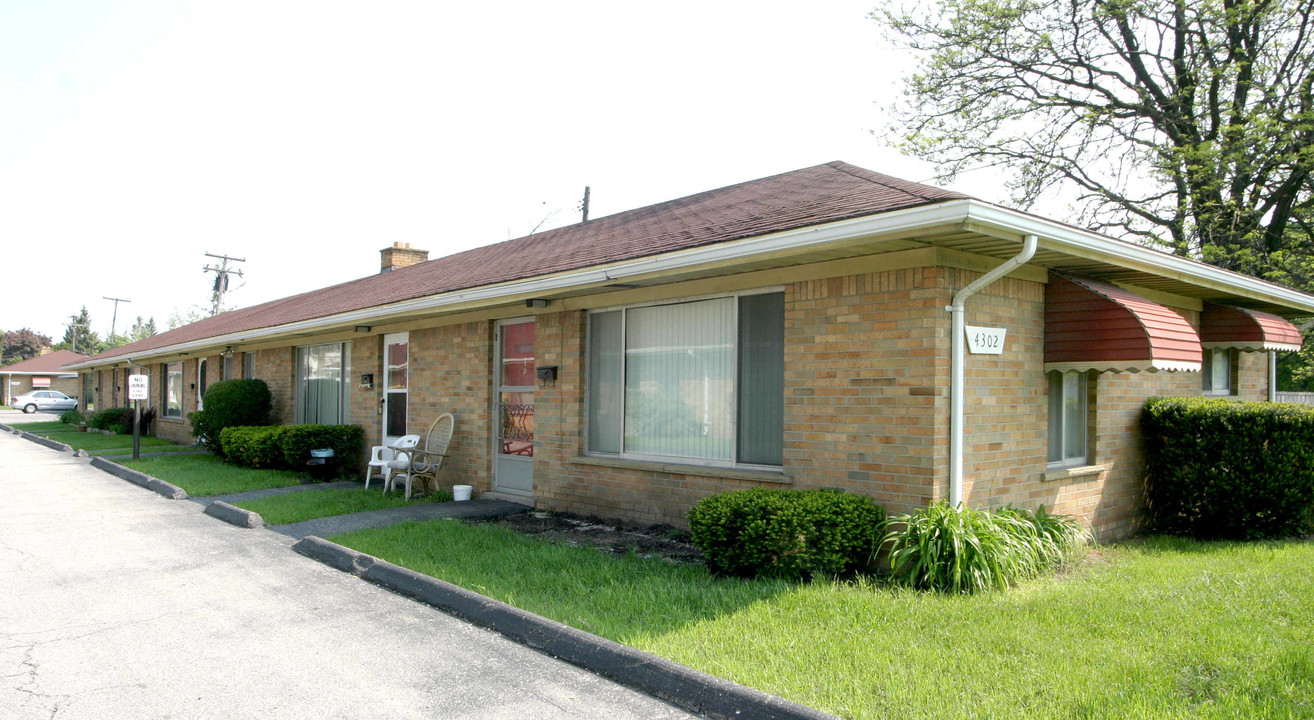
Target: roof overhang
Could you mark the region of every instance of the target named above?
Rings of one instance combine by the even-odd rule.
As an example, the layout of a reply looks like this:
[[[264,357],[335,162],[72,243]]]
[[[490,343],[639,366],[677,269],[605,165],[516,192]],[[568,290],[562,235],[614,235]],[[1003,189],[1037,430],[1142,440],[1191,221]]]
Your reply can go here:
[[[483,309],[519,302],[526,298],[559,298],[602,291],[629,283],[660,284],[714,269],[730,273],[755,263],[782,266],[795,262],[813,262],[829,253],[831,258],[881,253],[910,246],[938,246],[1006,258],[1016,253],[1025,235],[1037,234],[1042,252],[1033,263],[1052,268],[1061,260],[1079,259],[1083,275],[1132,272],[1131,284],[1150,287],[1146,280],[1165,280],[1167,291],[1209,299],[1224,298],[1231,304],[1251,304],[1295,316],[1314,315],[1314,297],[1229,271],[1027,214],[974,200],[954,200],[765,235],[532,278],[454,291],[289,323],[253,329],[75,363],[63,367],[74,370],[178,355],[221,347],[263,342],[286,336],[305,336],[413,316],[443,314]]]
[[[1128,372],[1141,371],[1200,371],[1202,362],[1202,351],[1198,334],[1184,318],[1171,310],[1116,286],[1094,280],[1054,275],[1046,288],[1045,319],[1045,370],[1062,370]]]
[[[1206,348],[1232,348],[1250,351],[1277,351],[1294,352],[1301,348],[1303,341],[1300,331],[1290,322],[1278,316],[1254,310],[1208,303],[1202,313],[1200,335],[1202,346]]]

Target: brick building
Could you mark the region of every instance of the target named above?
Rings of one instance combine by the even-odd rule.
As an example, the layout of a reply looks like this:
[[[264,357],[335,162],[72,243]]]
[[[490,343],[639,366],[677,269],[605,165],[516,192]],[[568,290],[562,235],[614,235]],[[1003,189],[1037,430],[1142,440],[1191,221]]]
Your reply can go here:
[[[85,359],[84,355],[68,350],[51,351],[47,348],[47,353],[0,368],[0,382],[3,382],[5,403],[10,403],[12,398],[36,390],[53,390],[80,399],[79,407],[85,407],[85,393],[78,373],[61,370],[62,366]]]
[[[456,433],[442,481],[532,502],[542,508],[681,524],[691,504],[710,493],[750,487],[838,488],[871,496],[896,513],[942,498],[988,507],[1012,503],[1078,515],[1105,540],[1129,533],[1137,524],[1143,463],[1137,421],[1147,396],[1215,394],[1254,400],[1272,399],[1274,353],[1299,348],[1300,335],[1284,317],[1314,315],[1313,296],[949,192],[835,162],[700,194],[437,259],[402,244],[383,250],[382,272],[355,281],[210,318],[71,365],[90,378],[102,407],[123,403],[127,373],[150,373],[157,435],[187,440],[189,414],[208,383],[231,377],[263,378],[274,393],[276,422],[359,423],[371,444],[423,430],[443,411],[457,413]]]

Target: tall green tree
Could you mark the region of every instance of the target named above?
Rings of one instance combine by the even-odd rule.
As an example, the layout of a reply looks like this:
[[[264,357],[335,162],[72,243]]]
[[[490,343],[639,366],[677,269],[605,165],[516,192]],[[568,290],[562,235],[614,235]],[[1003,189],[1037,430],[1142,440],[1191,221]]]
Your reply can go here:
[[[983,165],[1003,165],[1013,170],[1013,201],[1025,208],[1058,184],[1079,190],[1078,224],[1143,241],[1251,275],[1270,278],[1304,268],[1314,239],[1311,217],[1314,159],[1314,102],[1311,47],[1313,0],[927,0],[912,11],[877,10],[873,15],[897,43],[921,56],[919,70],[907,81],[904,99],[894,107],[894,128],[904,150],[938,165],[942,180]]]
[[[54,349],[70,349],[83,355],[94,355],[107,348],[107,344],[99,338],[99,335],[90,329],[91,321],[87,308],[84,304],[78,314],[70,315],[62,340]]]
[[[43,349],[51,347],[52,341],[50,337],[38,333],[28,328],[15,331],[7,331],[3,333],[3,350],[0,356],[0,366],[6,366],[40,356]]]
[[[130,342],[136,342],[156,335],[158,332],[154,318],[152,317],[144,322],[141,316],[138,316],[126,335]]]

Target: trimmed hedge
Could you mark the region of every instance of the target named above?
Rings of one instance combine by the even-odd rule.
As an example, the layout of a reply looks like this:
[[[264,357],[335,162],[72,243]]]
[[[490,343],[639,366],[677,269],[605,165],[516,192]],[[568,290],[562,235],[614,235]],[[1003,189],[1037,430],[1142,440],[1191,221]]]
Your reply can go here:
[[[773,577],[797,579],[836,575],[866,568],[870,563],[881,539],[886,511],[868,498],[832,490],[779,490],[755,488],[710,496],[700,501],[688,513],[693,543],[704,553],[708,567],[714,574],[747,577]]]
[[[1314,515],[1314,408],[1289,404],[1230,401],[1218,398],[1151,398],[1146,404],[1142,417],[1147,463],[1146,495],[1148,519],[1154,530],[1203,538],[1248,539],[1300,535],[1309,532]]]
[[[224,458],[225,454],[222,439],[222,431],[228,427],[269,426],[272,403],[272,395],[266,383],[259,379],[234,379],[216,382],[208,387],[203,398],[204,410],[188,414],[193,434],[200,443],[208,447],[217,455]]]
[[[364,444],[364,430],[358,425],[295,425],[290,426],[229,427],[222,430],[221,437],[227,460],[238,465],[257,468],[303,470],[311,449],[332,448],[341,473],[355,472]]]

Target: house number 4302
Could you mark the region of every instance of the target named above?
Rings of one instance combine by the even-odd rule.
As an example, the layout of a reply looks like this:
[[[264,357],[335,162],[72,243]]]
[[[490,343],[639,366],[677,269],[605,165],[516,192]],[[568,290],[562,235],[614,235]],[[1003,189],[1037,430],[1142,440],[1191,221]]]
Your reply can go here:
[[[975,326],[969,326],[965,328],[969,352],[973,354],[985,354],[998,355],[1003,353],[1007,328],[995,328]]]

